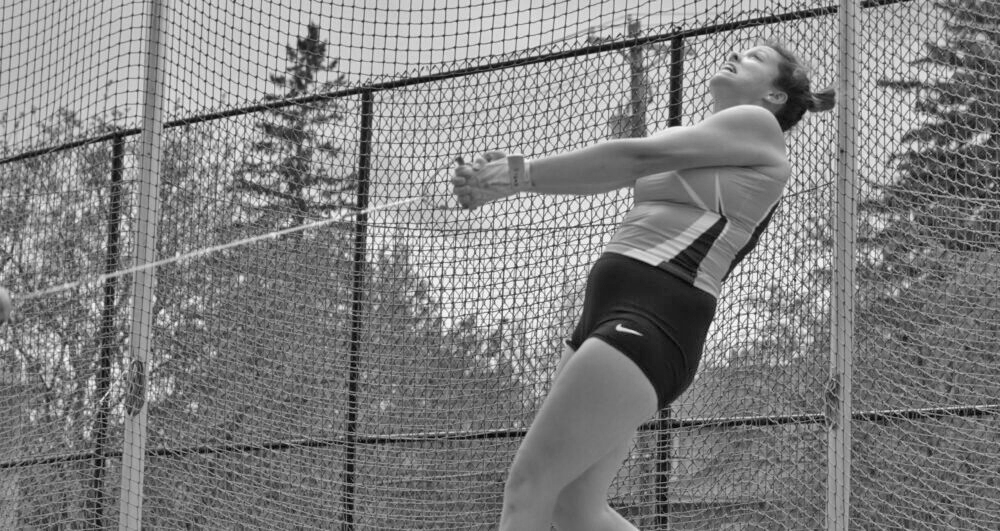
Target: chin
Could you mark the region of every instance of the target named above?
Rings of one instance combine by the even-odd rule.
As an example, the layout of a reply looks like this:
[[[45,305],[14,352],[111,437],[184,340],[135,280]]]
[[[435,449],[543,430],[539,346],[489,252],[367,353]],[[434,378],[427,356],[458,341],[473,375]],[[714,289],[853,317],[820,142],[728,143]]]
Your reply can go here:
[[[729,87],[733,86],[733,80],[728,78],[727,77],[724,72],[719,72],[711,77],[708,82],[709,92],[714,96],[721,92],[727,91]]]

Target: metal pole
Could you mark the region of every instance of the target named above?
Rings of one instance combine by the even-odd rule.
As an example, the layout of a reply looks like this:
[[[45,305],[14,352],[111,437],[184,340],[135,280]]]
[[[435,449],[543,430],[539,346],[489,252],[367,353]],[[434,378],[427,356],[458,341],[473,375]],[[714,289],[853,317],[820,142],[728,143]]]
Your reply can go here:
[[[660,424],[661,428],[657,430],[657,449],[655,494],[656,492],[656,527],[662,529],[667,529],[670,511],[669,482],[672,472],[672,454],[673,436],[669,428],[673,409],[669,405],[660,412]],[[683,37],[676,37],[671,40],[670,49],[669,91],[668,110],[668,127],[673,127],[681,125],[683,108],[683,76],[684,44]]]
[[[855,250],[856,236],[856,197],[857,193],[855,159],[855,50],[857,13],[861,12],[856,0],[841,0],[839,10],[838,142],[834,233],[832,294],[830,375],[825,399],[828,431],[828,465],[826,527],[827,531],[847,531],[849,523],[851,465],[851,400],[854,335]]]
[[[94,429],[95,446],[91,484],[91,492],[88,507],[92,517],[92,529],[104,529],[108,527],[104,516],[107,500],[104,490],[105,475],[107,463],[108,425],[111,403],[109,395],[112,361],[115,350],[114,331],[118,277],[105,280],[101,320],[99,333],[100,351],[96,378],[95,397],[97,402]],[[112,145],[111,185],[108,212],[108,223],[107,246],[104,273],[108,275],[118,268],[120,261],[120,231],[122,200],[122,182],[124,170],[124,137],[119,135],[114,138]]]
[[[147,420],[148,411],[145,399],[146,368],[149,361],[153,304],[156,276],[155,268],[140,270],[134,274],[132,286],[132,312],[129,347],[130,363],[127,376],[128,388],[125,404],[124,434],[120,504],[119,530],[137,530],[141,529]],[[143,123],[139,147],[139,176],[135,233],[135,260],[136,266],[156,261],[157,222],[159,215],[159,184],[162,147],[164,94],[163,73],[160,67],[161,44],[165,22],[163,4],[168,0],[150,0],[148,18]]]
[[[342,511],[341,524],[341,531],[352,531],[354,527],[355,499],[355,464],[357,453],[357,419],[360,353],[362,338],[365,279],[365,274],[367,263],[367,233],[368,217],[365,211],[368,207],[371,159],[374,91],[366,90],[361,95],[361,116],[358,165],[357,213],[354,231],[355,237],[352,267],[352,302],[350,324],[349,362],[346,430],[345,443],[345,460],[342,479],[343,487],[341,498]]]
[[[647,136],[647,129],[646,118],[648,102],[647,75],[644,64],[644,46],[640,45],[631,47],[628,53],[630,68],[630,120],[630,131],[631,137],[640,138]],[[639,37],[641,33],[641,21],[629,18],[628,23],[628,37],[633,38]]]

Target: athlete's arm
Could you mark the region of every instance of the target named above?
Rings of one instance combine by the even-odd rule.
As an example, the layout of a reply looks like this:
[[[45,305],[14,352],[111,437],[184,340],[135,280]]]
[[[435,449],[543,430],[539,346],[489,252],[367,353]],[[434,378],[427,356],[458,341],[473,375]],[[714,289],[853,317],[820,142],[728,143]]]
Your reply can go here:
[[[721,111],[692,126],[673,127],[647,138],[612,140],[567,153],[531,160],[531,192],[557,194],[597,194],[632,185],[639,177],[674,170],[712,166],[783,167],[787,164],[783,135],[772,113],[760,106],[742,105]]]

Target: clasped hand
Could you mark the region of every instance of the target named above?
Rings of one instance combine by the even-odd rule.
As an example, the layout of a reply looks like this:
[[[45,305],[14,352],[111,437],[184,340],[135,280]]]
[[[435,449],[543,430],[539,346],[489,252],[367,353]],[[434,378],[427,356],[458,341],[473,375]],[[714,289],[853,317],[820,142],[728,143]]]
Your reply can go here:
[[[497,199],[511,195],[518,191],[513,185],[505,153],[497,151],[491,151],[476,157],[472,164],[467,164],[461,159],[455,159],[460,164],[456,167],[452,181],[454,194],[462,207],[471,210]]]

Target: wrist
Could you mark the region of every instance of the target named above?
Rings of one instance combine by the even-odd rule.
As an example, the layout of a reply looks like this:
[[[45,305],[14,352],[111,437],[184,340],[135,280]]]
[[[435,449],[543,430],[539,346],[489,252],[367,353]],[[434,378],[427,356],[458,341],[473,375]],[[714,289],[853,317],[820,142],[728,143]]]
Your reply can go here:
[[[512,188],[517,191],[524,191],[532,189],[534,186],[531,176],[531,168],[530,161],[520,154],[513,154],[506,157]]]

